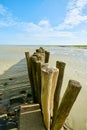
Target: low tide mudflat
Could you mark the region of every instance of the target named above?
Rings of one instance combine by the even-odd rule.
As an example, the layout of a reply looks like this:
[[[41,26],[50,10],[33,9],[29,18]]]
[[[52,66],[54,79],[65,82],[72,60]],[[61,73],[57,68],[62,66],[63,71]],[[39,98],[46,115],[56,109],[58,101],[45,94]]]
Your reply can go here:
[[[48,46],[44,46],[44,48],[51,52],[50,59],[50,65],[51,65],[55,66],[57,60],[65,62],[66,64],[64,78],[62,88],[61,97],[62,97],[65,90],[67,86],[69,79],[71,79],[79,81],[81,83],[82,87],[81,91],[69,115],[69,116],[66,121],[69,126],[75,130],[87,130],[87,94],[87,49],[76,48],[68,47],[49,46]],[[8,78],[8,72],[7,74],[5,73],[9,70],[11,70],[12,66],[16,65],[15,66],[16,68],[16,66],[19,62],[22,70],[22,74],[24,72],[25,68],[21,66],[24,64],[26,68],[26,60],[22,60],[26,57],[25,56],[24,52],[27,51],[29,51],[31,55],[32,54],[38,46],[0,46],[0,80],[7,76]],[[14,73],[14,69],[11,71],[13,75]],[[18,75],[20,75],[20,73],[15,74]],[[9,74],[10,76],[10,71]],[[21,61],[23,62],[20,62]],[[27,74],[27,71],[26,72]],[[26,79],[26,76],[25,77]]]

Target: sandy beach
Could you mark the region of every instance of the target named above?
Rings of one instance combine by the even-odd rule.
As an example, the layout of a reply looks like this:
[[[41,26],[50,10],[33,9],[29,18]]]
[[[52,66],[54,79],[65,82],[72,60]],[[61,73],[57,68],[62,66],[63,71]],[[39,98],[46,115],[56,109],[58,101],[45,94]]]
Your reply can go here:
[[[56,65],[56,61],[62,61],[66,63],[65,71],[64,76],[63,84],[62,86],[61,99],[67,86],[68,82],[70,79],[79,81],[81,83],[82,87],[82,88],[78,97],[69,115],[69,116],[66,121],[69,126],[75,130],[87,130],[87,49],[80,49],[65,47],[49,46],[45,46],[42,48],[44,48],[49,51],[50,51],[50,62],[49,60],[50,65],[54,66]],[[3,73],[9,69],[9,68],[15,64],[16,64],[21,60],[25,58],[25,54],[24,53],[25,51],[29,51],[31,55],[35,50],[35,49],[40,47],[36,46],[0,46],[0,77],[1,77]]]

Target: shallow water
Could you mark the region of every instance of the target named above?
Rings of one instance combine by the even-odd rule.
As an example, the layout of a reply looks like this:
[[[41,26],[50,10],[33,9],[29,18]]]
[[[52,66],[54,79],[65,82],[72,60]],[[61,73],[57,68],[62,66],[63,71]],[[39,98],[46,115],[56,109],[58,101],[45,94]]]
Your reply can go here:
[[[84,58],[84,60],[87,59],[87,49],[81,49],[69,47],[58,47],[60,48],[53,49],[49,49],[50,53],[53,54],[58,54],[64,56],[62,55],[66,56],[70,55],[71,56],[79,58]]]

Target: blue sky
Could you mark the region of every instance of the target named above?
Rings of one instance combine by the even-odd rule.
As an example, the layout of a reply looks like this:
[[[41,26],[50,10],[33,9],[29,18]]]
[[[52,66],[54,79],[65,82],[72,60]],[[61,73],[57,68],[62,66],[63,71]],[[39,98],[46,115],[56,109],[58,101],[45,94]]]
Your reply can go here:
[[[3,45],[87,45],[87,0],[25,0],[27,1],[21,0],[0,0],[0,44]]]

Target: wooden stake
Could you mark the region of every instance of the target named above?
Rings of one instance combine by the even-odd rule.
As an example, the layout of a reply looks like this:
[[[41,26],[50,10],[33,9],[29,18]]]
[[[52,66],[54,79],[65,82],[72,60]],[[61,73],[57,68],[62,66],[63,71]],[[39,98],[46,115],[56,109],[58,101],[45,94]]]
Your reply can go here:
[[[60,100],[60,92],[61,92],[61,87],[62,87],[63,77],[64,76],[65,63],[64,62],[58,61],[56,62],[56,66],[59,69],[59,76],[58,75],[57,86],[56,86],[55,95],[54,95],[54,114],[53,115],[54,115],[53,119],[55,116],[56,111],[58,109],[58,106],[59,106],[59,100]],[[54,120],[54,119],[53,120]]]
[[[44,52],[40,52],[36,50],[38,52],[36,52],[32,55],[37,57],[37,61],[38,60],[44,63],[45,61],[45,53]]]
[[[54,105],[54,101],[55,103],[54,96],[55,92],[57,83],[58,75],[59,75],[59,71],[56,67],[56,69],[53,69],[53,72],[52,85],[50,99],[50,109],[51,113],[50,111],[51,121],[51,126],[52,124],[53,115]]]
[[[59,107],[59,109],[57,109],[54,120],[52,125],[51,130],[60,130],[62,127],[67,117],[68,116],[71,109],[80,91],[81,87],[80,83],[76,81],[72,80],[70,80],[68,84],[68,86],[62,99],[61,103]]]
[[[40,52],[41,53],[46,51],[41,47],[38,49],[36,49],[36,52]]]
[[[34,93],[34,103],[37,103],[38,101],[37,93],[37,89],[36,85],[37,87],[36,74],[36,67],[37,57],[36,56],[32,56],[31,59],[31,65],[32,73],[33,83],[34,87],[33,85]]]
[[[29,52],[25,52],[26,59],[27,63],[28,72],[28,76],[30,81],[31,87],[32,92],[33,100],[35,100],[35,95],[34,84],[32,72],[31,63],[31,58],[29,54]]]
[[[29,62],[30,58],[29,52],[25,52],[25,55],[27,64],[28,72],[28,77],[30,74],[30,62],[29,64],[30,60]],[[29,76],[29,78],[30,78],[30,77]]]
[[[45,63],[48,63],[49,62],[50,52],[46,51],[45,52]]]
[[[53,103],[54,99],[53,101],[54,95],[54,93],[56,85],[57,80],[58,70],[57,68],[53,69],[55,68],[49,68],[46,67],[42,68],[41,74],[42,78],[41,82],[42,80],[42,84],[41,87],[42,85],[41,92],[41,99],[42,111],[44,120],[44,124],[45,124],[47,130],[50,130],[51,120],[51,116],[53,112],[52,113],[53,107]],[[55,80],[54,78],[55,76]]]
[[[41,47],[38,49],[36,49],[36,52],[41,54],[41,60],[44,64],[45,60],[45,50]]]
[[[41,63],[42,62],[38,61],[36,63],[36,75],[37,85],[37,89],[38,101],[41,106]]]

